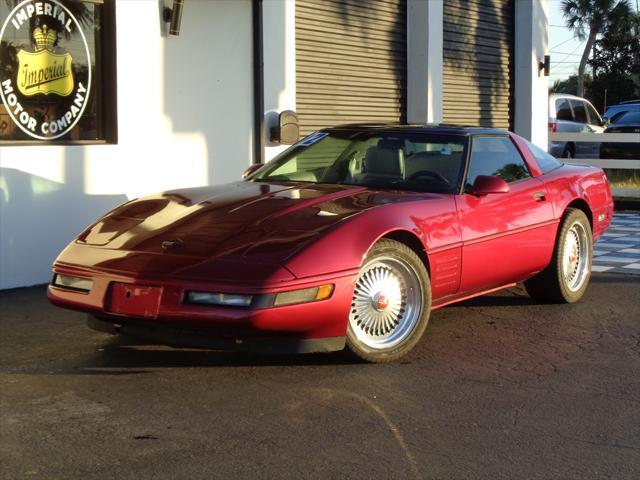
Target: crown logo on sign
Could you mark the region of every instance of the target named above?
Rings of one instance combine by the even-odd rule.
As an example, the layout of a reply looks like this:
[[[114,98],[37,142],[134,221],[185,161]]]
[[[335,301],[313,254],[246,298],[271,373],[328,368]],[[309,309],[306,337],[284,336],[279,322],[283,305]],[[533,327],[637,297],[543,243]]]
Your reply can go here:
[[[57,34],[56,30],[52,30],[45,24],[40,27],[35,27],[33,35],[36,46],[36,51],[40,51],[45,50],[53,51],[55,43],[57,39]]]

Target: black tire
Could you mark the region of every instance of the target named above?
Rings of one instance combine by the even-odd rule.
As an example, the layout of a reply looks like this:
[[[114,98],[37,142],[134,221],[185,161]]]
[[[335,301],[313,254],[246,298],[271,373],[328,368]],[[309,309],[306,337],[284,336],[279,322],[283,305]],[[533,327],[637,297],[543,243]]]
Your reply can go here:
[[[383,239],[374,245],[364,259],[356,285],[347,328],[346,345],[349,351],[361,360],[378,363],[393,362],[410,352],[423,336],[429,320],[431,305],[431,293],[429,276],[424,264],[415,252],[405,244],[393,240]],[[373,292],[378,288],[373,282],[367,282],[378,274],[380,279],[384,275],[391,275],[396,281],[397,289],[395,294],[388,295],[394,300],[388,300],[386,291]],[[384,304],[380,304],[380,293]],[[386,318],[386,320],[376,320],[376,318]],[[364,292],[365,285],[369,293]]]
[[[590,279],[593,248],[593,242],[590,222],[584,212],[580,209],[568,208],[565,213],[559,227],[552,259],[548,267],[533,277],[524,282],[525,287],[530,296],[535,300],[548,303],[574,303],[581,299],[587,289]],[[578,255],[576,271],[581,276],[576,281],[576,286],[572,285],[572,279],[567,279],[564,273],[563,261],[567,253],[567,236],[576,234],[571,230],[575,228],[584,233],[584,245]],[[581,261],[585,262],[580,270]],[[584,258],[579,255],[586,255]]]
[[[567,144],[562,154],[562,158],[573,159],[575,158],[575,146],[572,144]]]

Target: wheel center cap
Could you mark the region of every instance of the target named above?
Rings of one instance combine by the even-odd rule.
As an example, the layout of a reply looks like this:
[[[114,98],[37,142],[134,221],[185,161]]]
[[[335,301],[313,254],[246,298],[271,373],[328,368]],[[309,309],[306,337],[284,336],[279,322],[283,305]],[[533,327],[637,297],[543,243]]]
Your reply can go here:
[[[569,261],[572,266],[576,263],[577,263],[578,257],[578,253],[576,249],[575,248],[570,252],[569,257]]]
[[[373,296],[372,301],[373,305],[376,310],[381,311],[385,310],[389,305],[389,300],[387,296],[384,292],[378,292]]]

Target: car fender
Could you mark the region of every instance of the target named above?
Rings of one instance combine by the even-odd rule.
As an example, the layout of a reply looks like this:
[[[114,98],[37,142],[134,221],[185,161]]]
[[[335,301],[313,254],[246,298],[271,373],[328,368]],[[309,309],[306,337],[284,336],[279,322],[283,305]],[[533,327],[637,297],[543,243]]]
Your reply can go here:
[[[547,198],[552,202],[555,218],[559,220],[570,206],[581,208],[585,211],[592,225],[594,238],[596,238],[608,228],[613,214],[613,200],[608,181],[603,170],[597,167],[586,165],[565,164],[560,168],[541,177],[547,186]]]
[[[391,203],[371,209],[342,221],[308,245],[287,261],[286,268],[299,278],[324,273],[357,271],[369,250],[377,241],[393,232],[405,232],[417,238],[425,252],[446,250],[448,246],[455,249],[461,246],[461,239],[455,204],[452,195],[440,195],[424,203],[412,202]]]

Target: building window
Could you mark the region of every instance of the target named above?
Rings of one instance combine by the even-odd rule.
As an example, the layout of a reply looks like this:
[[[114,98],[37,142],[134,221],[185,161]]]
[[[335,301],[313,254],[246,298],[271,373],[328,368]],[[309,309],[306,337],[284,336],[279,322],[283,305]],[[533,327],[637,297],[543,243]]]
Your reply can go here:
[[[10,0],[0,2],[0,19],[2,26],[0,33],[0,144],[33,144],[115,143],[117,139],[116,120],[115,0],[66,1],[62,0]]]

